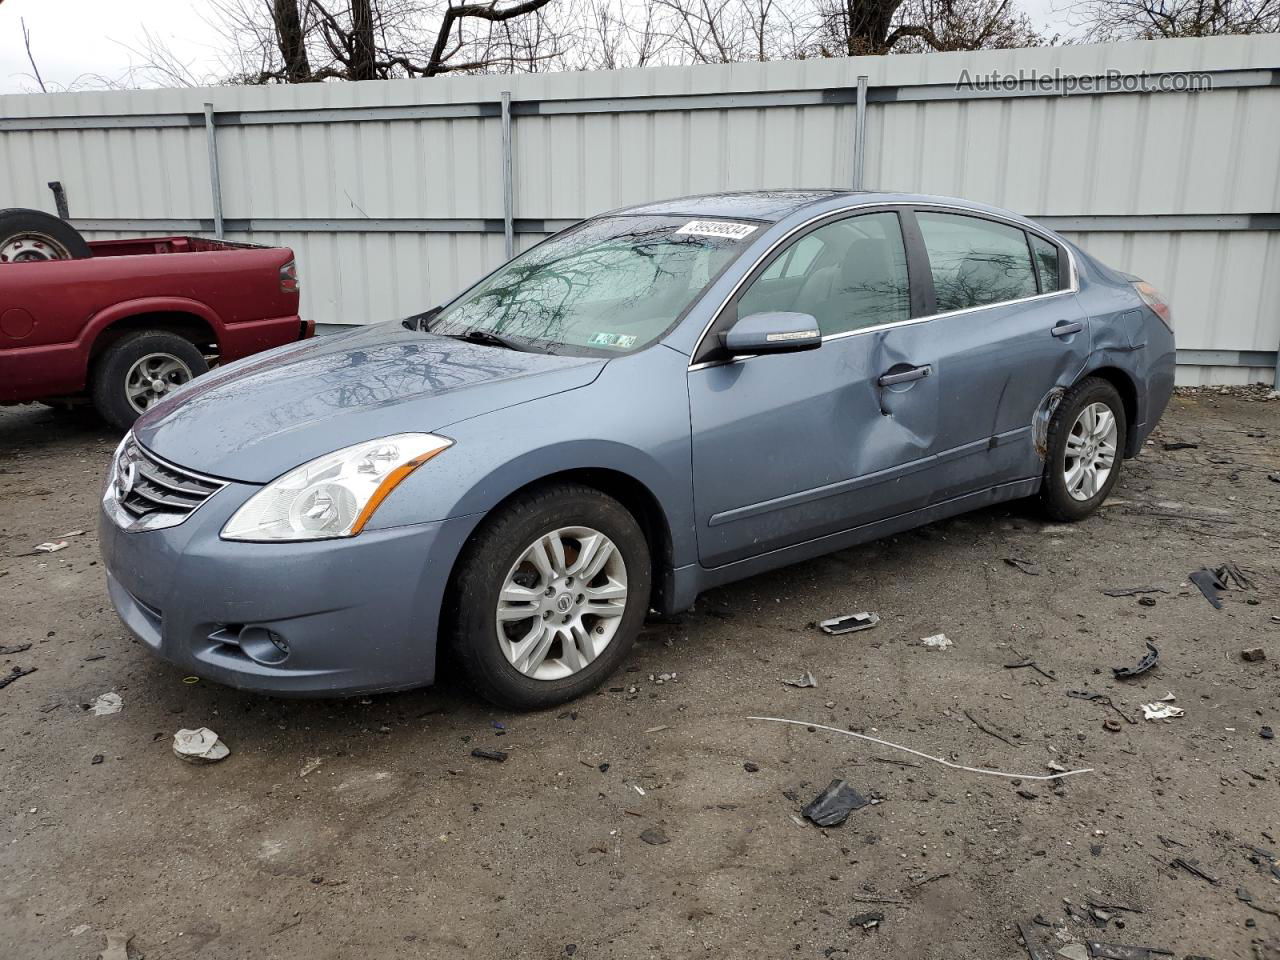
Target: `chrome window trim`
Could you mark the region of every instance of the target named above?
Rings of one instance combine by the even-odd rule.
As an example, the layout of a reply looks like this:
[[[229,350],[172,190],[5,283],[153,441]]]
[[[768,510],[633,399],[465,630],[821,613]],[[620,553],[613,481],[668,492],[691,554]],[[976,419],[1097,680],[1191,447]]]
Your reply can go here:
[[[903,326],[1005,306],[1042,300],[1079,292],[1078,271],[1074,253],[1069,246],[1047,235],[1044,231],[1009,218],[1003,215],[947,203],[903,201],[899,202],[873,201],[852,204],[848,206],[822,212],[794,227],[768,247],[751,265],[718,306],[700,334],[690,356],[697,357],[705,339],[724,311],[756,269],[781,246],[798,233],[825,219],[838,219],[840,214],[853,212],[864,213],[882,209],[889,210],[926,208],[991,220],[1034,234],[1066,251],[1069,267],[1070,287],[1022,298],[932,314],[823,336],[822,342]],[[760,355],[747,355],[726,360],[706,361],[690,364],[686,370],[692,371],[754,358]]]

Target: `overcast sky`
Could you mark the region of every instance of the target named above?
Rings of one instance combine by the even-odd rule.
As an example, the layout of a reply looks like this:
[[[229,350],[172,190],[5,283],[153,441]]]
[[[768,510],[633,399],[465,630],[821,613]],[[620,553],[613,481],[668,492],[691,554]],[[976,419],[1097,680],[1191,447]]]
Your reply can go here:
[[[32,51],[48,88],[66,88],[85,76],[96,75],[118,79],[141,60],[136,52],[143,44],[144,27],[185,60],[197,76],[216,76],[219,72],[218,52],[219,36],[201,17],[199,0],[0,0],[0,93],[18,93],[38,90],[24,49],[20,17],[30,31]],[[1048,32],[1068,32],[1061,11],[1067,0],[1018,0],[1040,27]]]

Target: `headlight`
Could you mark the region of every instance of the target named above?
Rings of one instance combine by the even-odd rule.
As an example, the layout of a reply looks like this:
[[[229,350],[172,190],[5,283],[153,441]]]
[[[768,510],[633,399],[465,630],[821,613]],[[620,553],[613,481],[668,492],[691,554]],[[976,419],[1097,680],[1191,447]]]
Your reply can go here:
[[[377,507],[408,474],[452,444],[452,440],[429,434],[410,433],[391,436],[348,447],[316,459],[289,472],[267,485],[240,507],[223,528],[221,537],[230,540],[259,541],[293,541],[355,536],[361,531]]]

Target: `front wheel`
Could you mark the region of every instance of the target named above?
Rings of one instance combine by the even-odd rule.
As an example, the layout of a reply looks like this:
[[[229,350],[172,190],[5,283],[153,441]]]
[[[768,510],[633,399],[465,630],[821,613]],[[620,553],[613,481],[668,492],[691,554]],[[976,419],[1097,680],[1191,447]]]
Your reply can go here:
[[[593,488],[565,483],[518,496],[487,518],[468,545],[452,582],[453,598],[446,629],[449,642],[469,682],[484,698],[504,707],[523,710],[551,707],[593,690],[622,663],[638,634],[648,608],[651,584],[651,562],[647,539],[633,515],[616,500]]]
[[[1060,521],[1079,521],[1092,514],[1104,501],[1118,481],[1126,439],[1127,425],[1123,402],[1113,384],[1099,378],[1087,378],[1069,390],[1054,412],[1049,425],[1045,475],[1040,496],[1043,509],[1050,518]]]

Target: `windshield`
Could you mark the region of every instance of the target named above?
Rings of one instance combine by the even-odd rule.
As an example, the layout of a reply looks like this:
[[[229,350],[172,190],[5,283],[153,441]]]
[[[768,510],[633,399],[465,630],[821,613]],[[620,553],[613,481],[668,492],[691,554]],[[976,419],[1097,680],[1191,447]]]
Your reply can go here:
[[[518,256],[427,321],[431,333],[458,337],[491,335],[517,348],[613,356],[639,350],[658,340],[746,244],[759,224],[665,216],[618,216],[593,219]]]

